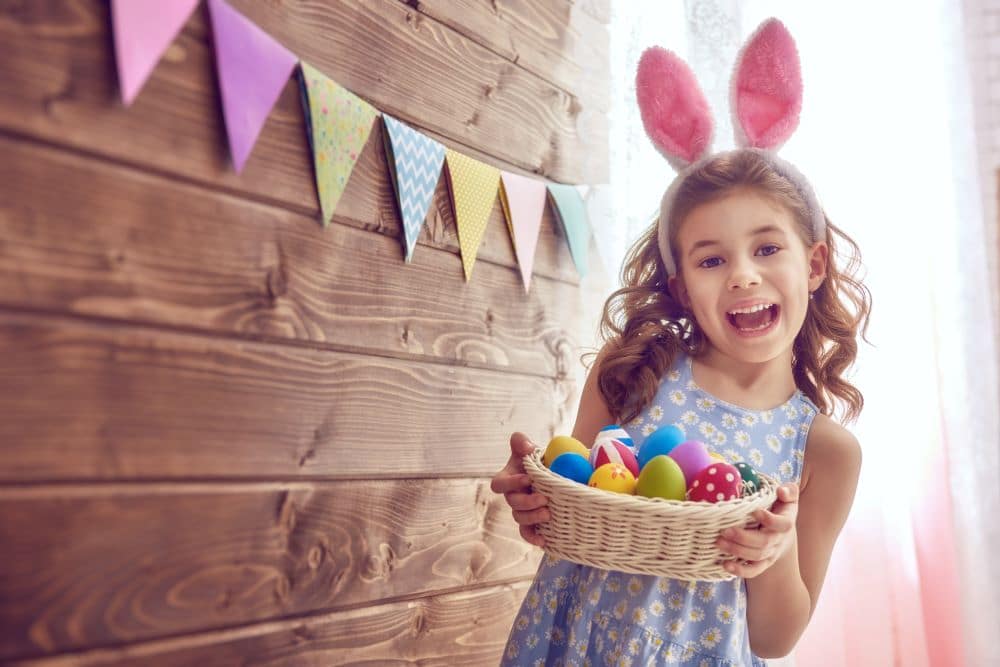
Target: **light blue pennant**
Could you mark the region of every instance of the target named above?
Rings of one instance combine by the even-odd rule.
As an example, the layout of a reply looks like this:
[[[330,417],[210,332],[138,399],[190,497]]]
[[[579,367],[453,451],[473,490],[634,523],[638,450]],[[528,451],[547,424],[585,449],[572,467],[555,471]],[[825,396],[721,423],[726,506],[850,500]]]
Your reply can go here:
[[[383,113],[383,119],[386,130],[384,141],[392,176],[392,180],[403,223],[406,262],[410,261],[422,226],[425,220],[440,174],[445,154],[444,145],[420,133],[401,122]]]

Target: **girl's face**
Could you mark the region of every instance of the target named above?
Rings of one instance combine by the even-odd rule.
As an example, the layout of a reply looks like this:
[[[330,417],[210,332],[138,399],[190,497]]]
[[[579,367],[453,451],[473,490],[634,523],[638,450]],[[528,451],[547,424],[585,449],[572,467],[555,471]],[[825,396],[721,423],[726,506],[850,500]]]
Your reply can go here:
[[[792,346],[805,318],[810,292],[819,287],[826,273],[828,251],[824,241],[807,248],[799,233],[797,224],[789,211],[749,190],[739,190],[719,200],[700,205],[691,211],[681,223],[676,236],[678,275],[670,280],[670,287],[675,297],[692,312],[711,347],[726,356],[745,363],[761,363],[787,355],[790,359]]]

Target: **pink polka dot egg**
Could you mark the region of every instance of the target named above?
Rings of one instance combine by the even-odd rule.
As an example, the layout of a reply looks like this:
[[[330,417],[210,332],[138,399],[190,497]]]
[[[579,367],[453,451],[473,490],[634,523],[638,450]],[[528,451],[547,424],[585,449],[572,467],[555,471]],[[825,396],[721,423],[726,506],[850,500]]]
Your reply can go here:
[[[723,462],[714,461],[696,475],[688,490],[688,499],[694,501],[708,502],[712,503],[739,498],[742,490],[742,478],[738,469],[731,465]]]

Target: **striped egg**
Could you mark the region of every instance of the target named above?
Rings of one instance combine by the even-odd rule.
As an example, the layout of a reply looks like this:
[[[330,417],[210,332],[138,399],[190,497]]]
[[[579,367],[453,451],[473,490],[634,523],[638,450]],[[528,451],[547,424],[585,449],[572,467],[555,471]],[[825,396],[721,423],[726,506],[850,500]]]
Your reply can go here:
[[[619,441],[629,447],[634,447],[634,442],[627,432],[619,425],[613,424],[604,427],[600,430],[595,439],[595,445],[605,439],[611,439]]]

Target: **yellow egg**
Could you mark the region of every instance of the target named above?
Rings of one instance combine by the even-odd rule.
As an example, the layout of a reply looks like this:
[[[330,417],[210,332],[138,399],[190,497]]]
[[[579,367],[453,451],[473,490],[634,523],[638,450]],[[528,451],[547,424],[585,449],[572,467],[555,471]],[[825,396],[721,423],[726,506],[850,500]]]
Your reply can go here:
[[[555,458],[564,453],[571,452],[579,454],[586,458],[589,458],[589,449],[578,440],[570,436],[558,435],[551,439],[547,446],[542,458],[543,463],[546,467],[550,467]]]
[[[634,494],[636,485],[636,478],[624,465],[617,463],[607,463],[597,468],[589,480],[589,486],[608,491],[627,494]]]

